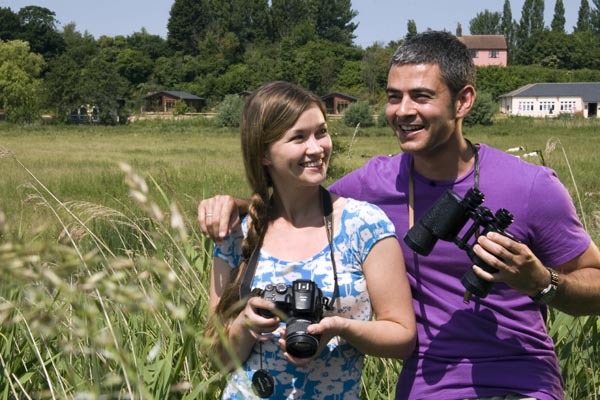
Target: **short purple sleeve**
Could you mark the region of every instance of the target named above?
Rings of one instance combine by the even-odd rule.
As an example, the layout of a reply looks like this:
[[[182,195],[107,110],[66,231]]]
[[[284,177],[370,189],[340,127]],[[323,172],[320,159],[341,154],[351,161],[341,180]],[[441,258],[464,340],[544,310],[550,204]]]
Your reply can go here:
[[[591,239],[584,229],[578,217],[572,200],[567,190],[559,180],[555,172],[548,168],[543,168],[537,176],[530,191],[529,211],[530,230],[527,234],[536,239],[531,242],[531,249],[546,266],[557,266],[574,259],[583,253],[590,246]]]

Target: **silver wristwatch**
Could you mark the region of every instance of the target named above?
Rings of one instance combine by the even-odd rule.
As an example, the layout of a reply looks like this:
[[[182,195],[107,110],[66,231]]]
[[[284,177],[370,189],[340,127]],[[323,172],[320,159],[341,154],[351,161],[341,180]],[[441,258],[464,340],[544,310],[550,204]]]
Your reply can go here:
[[[549,285],[532,298],[536,303],[544,305],[549,304],[555,296],[557,291],[558,285],[558,274],[552,268],[547,268],[551,275],[551,281]]]

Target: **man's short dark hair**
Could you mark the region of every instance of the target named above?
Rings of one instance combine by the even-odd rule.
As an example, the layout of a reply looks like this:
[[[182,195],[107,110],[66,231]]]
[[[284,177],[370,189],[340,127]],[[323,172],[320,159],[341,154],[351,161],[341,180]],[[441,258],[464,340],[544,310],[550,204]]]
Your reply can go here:
[[[390,67],[394,66],[424,64],[431,64],[438,65],[441,72],[442,78],[450,89],[453,99],[467,85],[475,86],[476,69],[469,50],[457,37],[447,32],[441,31],[427,31],[418,34],[408,40],[398,47],[391,58]]]

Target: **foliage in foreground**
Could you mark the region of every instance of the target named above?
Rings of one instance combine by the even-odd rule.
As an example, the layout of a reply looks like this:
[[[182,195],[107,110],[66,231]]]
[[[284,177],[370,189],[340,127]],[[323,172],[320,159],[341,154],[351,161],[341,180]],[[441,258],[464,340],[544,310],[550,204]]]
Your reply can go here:
[[[42,240],[23,240],[8,228],[4,215],[0,213],[0,273],[2,277],[0,288],[0,365],[3,372],[0,376],[0,399],[23,398],[115,398],[164,399],[171,398],[194,399],[215,397],[215,383],[221,377],[208,367],[208,359],[201,355],[203,329],[206,316],[208,263],[206,241],[186,228],[187,224],[177,206],[162,195],[159,187],[153,187],[159,198],[153,199],[146,181],[131,171],[128,166],[123,166],[131,194],[146,213],[144,217],[133,219],[115,210],[94,204],[81,202],[62,202],[33,177],[28,202],[44,207],[62,227],[63,233],[57,242]],[[109,248],[103,238],[113,234],[125,244],[132,235],[138,241],[135,247]]]

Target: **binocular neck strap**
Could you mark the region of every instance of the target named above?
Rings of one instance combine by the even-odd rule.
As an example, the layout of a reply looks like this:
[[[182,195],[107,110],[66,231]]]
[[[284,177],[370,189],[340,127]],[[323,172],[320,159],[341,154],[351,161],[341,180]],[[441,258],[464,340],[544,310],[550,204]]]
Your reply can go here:
[[[414,198],[415,194],[414,183],[414,156],[411,160],[409,173],[408,208],[408,219],[409,229],[414,226]],[[479,190],[479,184],[480,166],[479,161],[478,148],[472,142],[467,139],[465,139],[467,143],[473,152],[474,162],[474,188]]]
[[[333,240],[333,207],[330,193],[320,185],[320,192],[324,216],[324,225],[326,229],[328,241],[330,249],[330,255],[333,269],[334,287],[332,297],[328,302],[328,306],[331,307],[334,301],[338,296],[339,289],[338,284],[337,269],[334,255]],[[239,291],[240,299],[244,299],[250,295],[252,284],[256,271],[262,241],[261,239],[261,244],[255,247],[247,264],[246,269]]]

